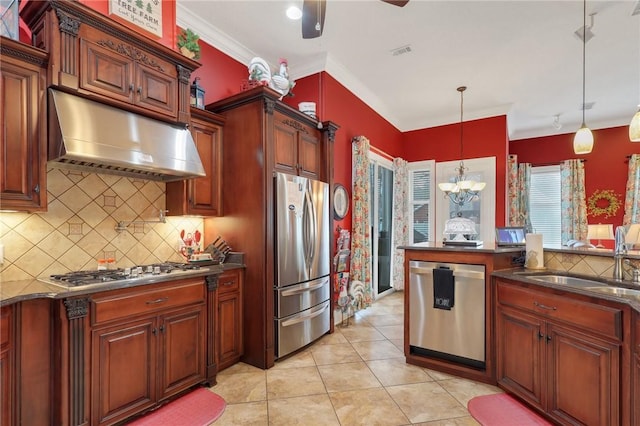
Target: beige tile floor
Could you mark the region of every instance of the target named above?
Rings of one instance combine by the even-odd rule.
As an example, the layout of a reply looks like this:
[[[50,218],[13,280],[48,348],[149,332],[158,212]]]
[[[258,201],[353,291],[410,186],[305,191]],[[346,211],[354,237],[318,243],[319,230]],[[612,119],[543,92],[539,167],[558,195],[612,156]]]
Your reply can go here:
[[[276,363],[274,367],[266,371],[241,363],[235,365],[219,373],[216,386],[210,388],[228,402],[225,412],[214,424],[218,425],[406,425],[413,424],[437,426],[452,425],[479,425],[469,414],[466,407],[469,400],[475,396],[502,392],[499,388],[427,369],[406,364],[403,354],[403,292],[397,292],[379,299],[368,309],[358,312],[347,326],[336,326],[335,333],[328,335],[296,354]]]

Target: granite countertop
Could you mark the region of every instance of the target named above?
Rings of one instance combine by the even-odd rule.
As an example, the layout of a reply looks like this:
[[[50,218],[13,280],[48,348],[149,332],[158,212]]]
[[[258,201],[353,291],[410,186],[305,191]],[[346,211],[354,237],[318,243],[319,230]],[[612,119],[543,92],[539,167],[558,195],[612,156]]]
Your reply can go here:
[[[585,280],[593,281],[595,286],[607,286],[631,289],[640,291],[640,284],[635,284],[630,281],[623,281],[615,280],[603,277],[596,277],[585,275],[570,273],[558,270],[547,269],[536,271],[523,268],[514,268],[494,271],[491,276],[504,278],[512,280],[520,281],[527,284],[578,294],[594,297],[620,303],[624,303],[630,306],[635,310],[640,312],[640,295],[616,295],[593,290],[583,287],[547,281],[543,281],[531,278],[536,276],[547,275],[555,275],[579,278]]]
[[[178,275],[171,273],[158,276],[152,276],[145,279],[116,281],[76,287],[70,286],[66,287],[49,283],[35,279],[2,282],[0,286],[0,306],[5,306],[22,301],[41,298],[59,299],[68,297],[124,288],[141,286],[187,278],[202,277],[210,275],[217,275],[227,270],[242,268],[246,266],[238,263],[225,263],[217,265],[204,266],[197,270],[182,272]]]
[[[398,249],[425,251],[438,251],[461,252],[470,252],[468,251],[484,253],[516,253],[524,251],[524,247],[499,247],[494,244],[496,243],[486,243],[478,247],[454,246],[447,246],[440,242],[426,242],[403,246],[399,246]]]

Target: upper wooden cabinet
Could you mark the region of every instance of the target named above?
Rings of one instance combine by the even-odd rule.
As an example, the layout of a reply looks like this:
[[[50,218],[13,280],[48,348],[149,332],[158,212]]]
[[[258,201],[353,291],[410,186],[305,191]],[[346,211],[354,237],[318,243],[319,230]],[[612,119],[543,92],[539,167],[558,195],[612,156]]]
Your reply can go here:
[[[139,34],[133,30],[76,1],[49,0],[28,2],[20,14],[32,30],[33,45],[51,53],[49,65],[48,81],[50,85],[64,87],[107,103],[160,119],[188,123],[190,103],[189,95],[190,73],[200,65],[177,52]]]
[[[317,128],[293,119],[285,114],[276,111],[274,114],[274,168],[279,171],[292,174],[295,174],[316,179],[320,179],[321,173],[321,161],[322,157],[321,146],[321,133]]]
[[[0,166],[3,171],[0,175],[0,209],[27,211],[45,211],[47,206],[46,177],[46,101],[45,97],[47,53],[10,39],[2,37],[0,41],[0,51],[2,58],[0,65],[2,96],[2,135],[0,141]]]
[[[99,38],[98,44],[83,38],[80,42],[81,47],[80,88],[111,99],[115,99],[175,118],[177,117],[177,100],[178,94],[175,68],[169,63],[160,59],[146,60],[147,63],[151,62],[153,66],[146,65],[127,55],[128,50],[119,48],[117,40],[106,35],[92,34],[95,38]]]
[[[206,177],[166,183],[166,205],[169,215],[189,215],[222,216],[222,191],[221,187],[222,163],[222,127],[224,123],[223,117],[213,113],[195,108],[191,112],[191,132],[206,174]]]

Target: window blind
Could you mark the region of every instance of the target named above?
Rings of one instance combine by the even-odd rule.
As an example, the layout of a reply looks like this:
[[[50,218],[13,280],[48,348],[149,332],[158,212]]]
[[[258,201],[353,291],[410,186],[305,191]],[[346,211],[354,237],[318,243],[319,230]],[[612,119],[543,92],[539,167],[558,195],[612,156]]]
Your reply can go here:
[[[553,165],[547,166],[532,167],[531,174],[531,182],[529,202],[530,202],[530,216],[533,229],[535,233],[543,234],[543,241],[545,245],[561,246],[561,190],[560,165]]]

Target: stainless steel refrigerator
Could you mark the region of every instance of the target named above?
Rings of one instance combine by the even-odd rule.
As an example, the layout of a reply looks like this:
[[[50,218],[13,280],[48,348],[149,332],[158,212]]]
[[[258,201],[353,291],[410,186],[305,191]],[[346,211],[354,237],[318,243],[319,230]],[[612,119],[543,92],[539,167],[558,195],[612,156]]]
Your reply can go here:
[[[330,237],[329,188],[327,183],[307,178],[281,173],[275,173],[275,235],[276,273],[274,291],[274,319],[276,342],[275,354],[276,358],[282,357],[312,342],[327,332],[330,325]]]

